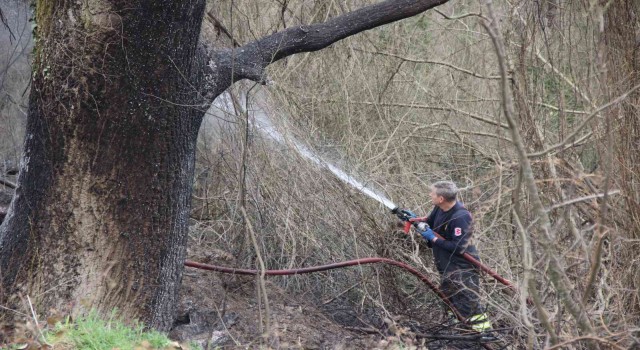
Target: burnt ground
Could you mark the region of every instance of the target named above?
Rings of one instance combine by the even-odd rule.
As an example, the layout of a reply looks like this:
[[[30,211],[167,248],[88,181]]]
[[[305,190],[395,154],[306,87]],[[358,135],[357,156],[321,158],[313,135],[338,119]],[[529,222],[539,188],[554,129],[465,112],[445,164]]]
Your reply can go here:
[[[465,341],[446,339],[451,338],[469,337],[468,332],[457,330],[451,325],[442,325],[436,330],[432,323],[427,327],[409,319],[400,317],[392,321],[388,319],[370,323],[378,326],[361,327],[345,325],[344,318],[338,315],[344,312],[344,308],[316,307],[299,295],[290,295],[267,278],[266,283],[269,305],[270,332],[265,332],[264,320],[267,316],[258,296],[257,279],[252,276],[238,276],[186,267],[180,299],[179,316],[170,334],[171,338],[182,343],[196,342],[204,349],[245,349],[249,348],[278,349],[477,349],[483,347],[476,341]],[[235,259],[228,253],[210,248],[206,249],[192,240],[189,245],[188,259],[209,264],[235,267]],[[423,339],[420,335],[435,333],[445,339]],[[494,349],[505,348],[504,344],[493,344]]]
[[[195,341],[205,349],[235,349],[258,348],[293,349],[407,349],[426,348],[417,344],[414,337],[407,329],[391,327],[391,329],[381,330],[357,328],[348,329],[332,320],[326,311],[320,310],[299,296],[289,294],[267,279],[266,284],[269,303],[269,322],[270,332],[265,333],[265,310],[258,297],[257,280],[252,276],[238,276],[190,268],[187,267],[183,279],[179,309],[179,316],[170,335],[172,339],[182,342]],[[216,265],[233,266],[233,258],[227,253],[220,251],[198,252],[199,248],[190,248],[187,259]],[[191,241],[190,247],[199,247]]]

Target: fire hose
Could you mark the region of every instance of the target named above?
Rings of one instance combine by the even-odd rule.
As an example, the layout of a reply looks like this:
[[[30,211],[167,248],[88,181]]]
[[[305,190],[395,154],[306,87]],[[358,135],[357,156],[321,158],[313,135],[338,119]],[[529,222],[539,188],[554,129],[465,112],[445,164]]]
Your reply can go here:
[[[277,270],[267,270],[239,269],[227,267],[204,264],[188,260],[185,261],[185,266],[206,270],[241,275],[261,275],[264,271],[264,275],[271,276],[279,276],[303,274],[329,270],[351,266],[357,266],[378,263],[383,263],[401,268],[415,276],[424,283],[448,306],[459,320],[464,322],[465,318],[462,316],[445,295],[428,277],[406,263],[386,258],[374,257],[370,257],[329,264],[304,268]]]
[[[459,321],[467,325],[467,320],[463,317],[447,297],[428,277],[421,273],[416,269],[405,263],[387,258],[370,257],[329,264],[295,269],[267,270],[243,269],[212,265],[186,260],[184,266],[201,269],[225,273],[241,275],[251,275],[282,276],[303,274],[324,271],[352,266],[357,266],[378,263],[382,263],[394,266],[399,267],[412,274],[428,286],[450,309]],[[518,288],[509,281],[467,253],[462,253],[462,257],[482,271],[488,274],[514,292],[518,292]],[[414,218],[404,217],[398,207],[391,211],[405,222],[404,230],[406,234],[410,228],[414,223],[425,220],[422,218]],[[491,345],[483,344],[484,349],[491,349]],[[435,233],[439,239],[445,239],[440,235]]]
[[[200,269],[225,273],[241,275],[251,275],[255,276],[263,274],[267,276],[277,276],[296,275],[324,271],[352,266],[357,266],[378,263],[382,263],[398,267],[412,274],[428,286],[450,309],[454,314],[458,320],[467,325],[467,321],[459,312],[442,291],[425,275],[406,263],[386,258],[374,257],[370,257],[329,264],[295,269],[268,270],[242,269],[220,266],[206,264],[188,260],[185,261],[185,266]],[[489,344],[481,344],[486,349],[492,349]]]
[[[462,257],[480,270],[486,273],[502,284],[509,288],[513,292],[518,293],[519,291],[517,287],[510,281],[501,276],[490,268],[482,263],[477,259],[465,252],[461,254]],[[427,221],[425,217],[417,217],[413,218],[406,215],[400,208],[396,207],[391,212],[399,217],[404,223],[404,229],[405,234],[408,234],[409,230],[415,223]],[[434,233],[438,239],[445,240],[441,235],[434,231]],[[530,304],[533,302],[528,298],[526,303]]]

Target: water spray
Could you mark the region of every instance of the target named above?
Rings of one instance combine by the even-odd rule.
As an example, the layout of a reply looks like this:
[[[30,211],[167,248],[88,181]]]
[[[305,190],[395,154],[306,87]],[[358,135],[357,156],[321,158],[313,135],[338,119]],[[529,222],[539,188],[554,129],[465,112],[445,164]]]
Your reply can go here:
[[[393,209],[397,207],[390,199],[369,187],[353,176],[348,174],[337,166],[327,161],[311,150],[303,144],[290,137],[286,137],[279,132],[262,109],[258,109],[253,112],[255,126],[264,134],[275,141],[282,144],[288,144],[301,156],[311,161],[319,166],[328,170],[332,173],[339,179],[352,187],[358,191],[377,201],[389,209]]]

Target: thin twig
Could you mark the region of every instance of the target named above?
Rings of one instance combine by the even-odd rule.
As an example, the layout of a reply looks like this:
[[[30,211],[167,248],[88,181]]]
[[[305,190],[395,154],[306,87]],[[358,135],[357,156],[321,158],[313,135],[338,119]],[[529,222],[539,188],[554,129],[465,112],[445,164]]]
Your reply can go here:
[[[433,60],[427,60],[412,58],[407,57],[387,52],[371,51],[359,49],[354,49],[355,51],[359,51],[368,53],[381,55],[398,58],[402,60],[407,62],[427,64],[432,64],[441,65],[472,76],[483,79],[488,79],[497,80],[501,77],[493,75],[489,76],[484,75],[462,68],[446,62]]]
[[[598,238],[591,262],[591,266],[585,286],[584,293],[582,299],[583,305],[589,299],[599,271],[602,263],[603,242],[608,232],[605,228],[607,218],[607,214],[609,194],[608,190],[611,184],[612,164],[613,155],[611,147],[605,147],[604,168],[605,173],[604,190],[604,195],[600,205],[600,213],[597,228],[597,234]],[[605,120],[605,124],[607,140],[609,145],[613,145],[613,135],[611,131],[611,116],[607,116]]]
[[[377,106],[392,107],[400,107],[420,109],[435,110],[451,112],[457,113],[468,116],[473,119],[506,129],[510,128],[509,126],[476,114],[449,106],[450,107],[434,106],[421,104],[405,103],[382,102],[360,101],[351,100],[345,101],[330,99],[323,99],[302,95],[299,92],[286,89],[280,86],[276,86],[274,88],[283,92],[296,95],[306,99],[312,99],[314,103],[342,103],[366,105],[377,107]]]
[[[536,52],[536,57],[542,62],[551,68],[553,72],[559,76],[563,80],[575,91],[577,91],[580,96],[588,103],[592,106],[595,107],[593,102],[591,100],[574,82],[561,72],[540,54],[540,52]]]
[[[333,296],[327,300],[322,302],[322,305],[326,305],[332,302],[343,295],[347,293],[351,290],[356,287],[362,283],[363,282],[359,281],[349,287],[338,294],[334,296]]]
[[[561,203],[555,204],[551,206],[546,210],[549,211],[565,206],[581,202],[589,200],[603,197],[609,195],[619,194],[621,190],[614,190],[606,193],[592,194],[594,195],[585,196],[565,201]]]
[[[0,305],[0,309],[4,309],[4,310],[12,312],[18,314],[22,316],[29,317],[29,315],[19,311],[9,308],[6,307],[2,305]]]
[[[16,189],[17,187],[18,186],[14,183],[4,179],[0,178],[0,185],[3,185],[12,189]]]
[[[528,154],[528,157],[537,157],[542,156],[561,148],[568,142],[577,136],[578,133],[595,117],[601,112],[606,109],[619,103],[626,99],[631,93],[640,88],[640,84],[634,87],[625,93],[621,95],[615,99],[599,107],[583,120],[581,124],[568,136],[561,142],[542,151]]]
[[[38,331],[40,335],[40,339],[46,344],[45,338],[40,327],[38,319],[35,312],[31,301],[29,296],[27,294],[27,299],[28,303],[34,323],[34,325]]]
[[[508,125],[500,123],[490,119],[485,118],[476,114],[450,107],[433,106],[420,104],[411,104],[399,103],[383,102],[357,101],[350,100],[348,103],[355,104],[368,105],[375,106],[396,107],[400,107],[422,109],[445,111],[459,113],[467,116],[473,119],[496,126],[506,129],[509,129]],[[315,100],[321,102],[338,103],[343,101],[331,100]]]
[[[210,11],[206,12],[207,17],[206,18],[210,21],[211,21],[215,28],[217,29],[224,34],[227,38],[231,40],[234,47],[241,47],[240,43],[236,40],[230,32],[214,14]]]
[[[265,281],[265,275],[266,267],[264,261],[260,252],[259,246],[257,242],[256,235],[249,217],[248,216],[244,207],[241,206],[240,209],[246,223],[251,240],[252,241],[260,269],[260,274],[258,277],[258,279],[264,302],[265,312],[265,334],[269,334],[270,330],[270,310]]]
[[[570,339],[566,341],[557,344],[550,347],[545,348],[545,350],[550,350],[564,348],[569,344],[580,341],[584,340],[595,341],[603,343],[616,349],[625,350],[625,348],[621,347],[614,342],[603,338],[592,336],[586,335],[588,336],[582,336]]]
[[[468,17],[479,17],[485,19],[487,18],[482,15],[483,14],[477,13],[466,13],[461,15],[455,16],[452,15],[450,16],[444,13],[436,8],[436,9],[433,10],[442,16],[446,19],[451,20],[457,20],[462,19]]]
[[[590,113],[586,111],[576,110],[569,110],[560,108],[547,103],[541,102],[534,102],[538,105],[555,111],[573,114],[588,114]]]

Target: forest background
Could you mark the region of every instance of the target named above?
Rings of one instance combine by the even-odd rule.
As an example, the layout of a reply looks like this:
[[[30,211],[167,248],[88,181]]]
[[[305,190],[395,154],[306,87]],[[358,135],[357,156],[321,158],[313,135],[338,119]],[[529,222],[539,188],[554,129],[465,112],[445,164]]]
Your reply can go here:
[[[265,104],[276,127],[401,205],[425,214],[429,211],[428,184],[439,179],[452,179],[463,189],[461,198],[474,215],[476,224],[475,240],[484,262],[522,287],[523,298],[505,298],[488,278],[481,293],[497,325],[512,326],[522,344],[562,344],[621,347],[638,346],[640,306],[640,259],[636,256],[640,245],[640,122],[638,118],[640,55],[639,5],[633,1],[494,1],[495,26],[487,25],[488,9],[480,1],[451,1],[435,10],[350,37],[318,52],[294,55],[268,68],[271,83],[265,87],[242,84],[231,90],[237,106]],[[230,265],[254,268],[260,259],[270,269],[308,266],[374,255],[404,260],[436,276],[429,251],[399,235],[389,211],[291,150],[291,144],[278,144],[255,129],[243,107],[226,114],[213,107],[200,135],[190,228],[191,243],[226,256]],[[335,310],[339,306],[323,304],[329,299],[372,323],[388,314],[402,314],[419,319],[435,313],[433,296],[411,279],[388,268],[363,268],[276,280],[290,294],[304,294],[312,304]],[[267,1],[217,1],[208,8],[202,36],[243,44],[283,28],[322,21],[369,4],[374,0],[342,1],[302,0]],[[31,25],[28,7],[19,1],[2,10],[11,32],[3,28],[0,43],[0,169],[11,182],[10,171],[20,164],[30,76]],[[239,209],[245,207],[255,232],[255,245]],[[335,317],[353,326],[355,317]],[[524,297],[531,296],[536,305],[527,308]],[[504,52],[495,49],[496,37],[504,44]]]

